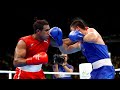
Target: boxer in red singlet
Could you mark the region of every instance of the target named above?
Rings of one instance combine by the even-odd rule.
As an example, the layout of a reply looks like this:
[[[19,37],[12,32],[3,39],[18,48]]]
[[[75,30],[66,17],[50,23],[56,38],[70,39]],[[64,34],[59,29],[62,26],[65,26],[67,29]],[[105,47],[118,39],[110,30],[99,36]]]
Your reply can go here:
[[[14,79],[45,79],[45,76],[42,69],[42,64],[46,64],[48,62],[48,58],[47,53],[46,53],[50,44],[50,40],[49,31],[50,27],[48,22],[45,20],[36,20],[33,25],[34,33],[34,34],[26,36],[20,38],[16,46],[15,51],[13,64],[16,68],[16,72],[13,78]],[[54,47],[54,44],[53,45]]]

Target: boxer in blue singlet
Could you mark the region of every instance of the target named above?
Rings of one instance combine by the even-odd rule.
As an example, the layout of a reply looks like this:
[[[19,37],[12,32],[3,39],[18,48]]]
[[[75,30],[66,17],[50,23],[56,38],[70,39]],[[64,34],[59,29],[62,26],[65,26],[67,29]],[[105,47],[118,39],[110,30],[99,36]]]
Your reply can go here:
[[[74,53],[80,51],[82,51],[83,55],[86,57],[88,62],[92,64],[93,69],[91,73],[91,79],[114,79],[115,75],[115,70],[110,58],[107,45],[105,45],[105,43],[102,38],[100,34],[93,28],[89,28],[83,21],[82,19],[77,19],[75,20],[71,23],[70,28],[71,32],[69,34],[69,38],[64,39],[62,44],[60,45],[59,46],[59,50],[63,53],[69,54]],[[62,36],[62,31],[59,29],[61,28],[57,29],[52,28],[50,31],[51,36],[55,39],[55,37],[56,39],[57,37],[56,42],[61,41],[61,40],[60,36]],[[60,35],[55,35],[56,33],[52,34],[54,33],[51,34],[51,32],[55,32],[54,31],[60,34]]]

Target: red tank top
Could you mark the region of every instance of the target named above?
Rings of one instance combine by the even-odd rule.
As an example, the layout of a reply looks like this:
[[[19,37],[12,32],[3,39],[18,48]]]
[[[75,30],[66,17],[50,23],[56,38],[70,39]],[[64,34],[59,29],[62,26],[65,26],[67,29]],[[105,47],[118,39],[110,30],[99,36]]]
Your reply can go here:
[[[30,36],[25,36],[20,38],[20,40],[23,40],[26,44],[26,48],[27,46],[26,51],[27,51],[26,54],[26,58],[31,57],[36,54],[40,52],[47,52],[48,48],[50,44],[50,38],[49,38],[46,40],[44,40],[41,42],[33,38],[32,35],[28,35]]]

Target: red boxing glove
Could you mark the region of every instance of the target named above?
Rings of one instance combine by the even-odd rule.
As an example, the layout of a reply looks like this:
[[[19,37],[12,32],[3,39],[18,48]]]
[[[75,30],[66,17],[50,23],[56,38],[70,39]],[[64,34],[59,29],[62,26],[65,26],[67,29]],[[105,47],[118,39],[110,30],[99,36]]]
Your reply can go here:
[[[39,53],[34,55],[33,57],[27,58],[26,63],[28,65],[36,65],[48,63],[48,56],[45,52],[41,52]]]

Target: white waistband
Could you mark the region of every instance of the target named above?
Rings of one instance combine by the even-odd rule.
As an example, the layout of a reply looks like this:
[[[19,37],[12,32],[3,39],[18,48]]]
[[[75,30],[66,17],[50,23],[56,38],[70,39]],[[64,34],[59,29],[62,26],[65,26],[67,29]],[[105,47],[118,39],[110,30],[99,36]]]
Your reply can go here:
[[[17,67],[20,69],[24,71],[31,72],[37,72],[41,70],[42,66],[42,64],[38,64],[40,65],[28,65],[21,67]]]
[[[105,58],[107,59],[102,59],[97,61],[93,63],[92,62],[93,69],[95,69],[99,68],[103,66],[113,66],[110,58]]]

